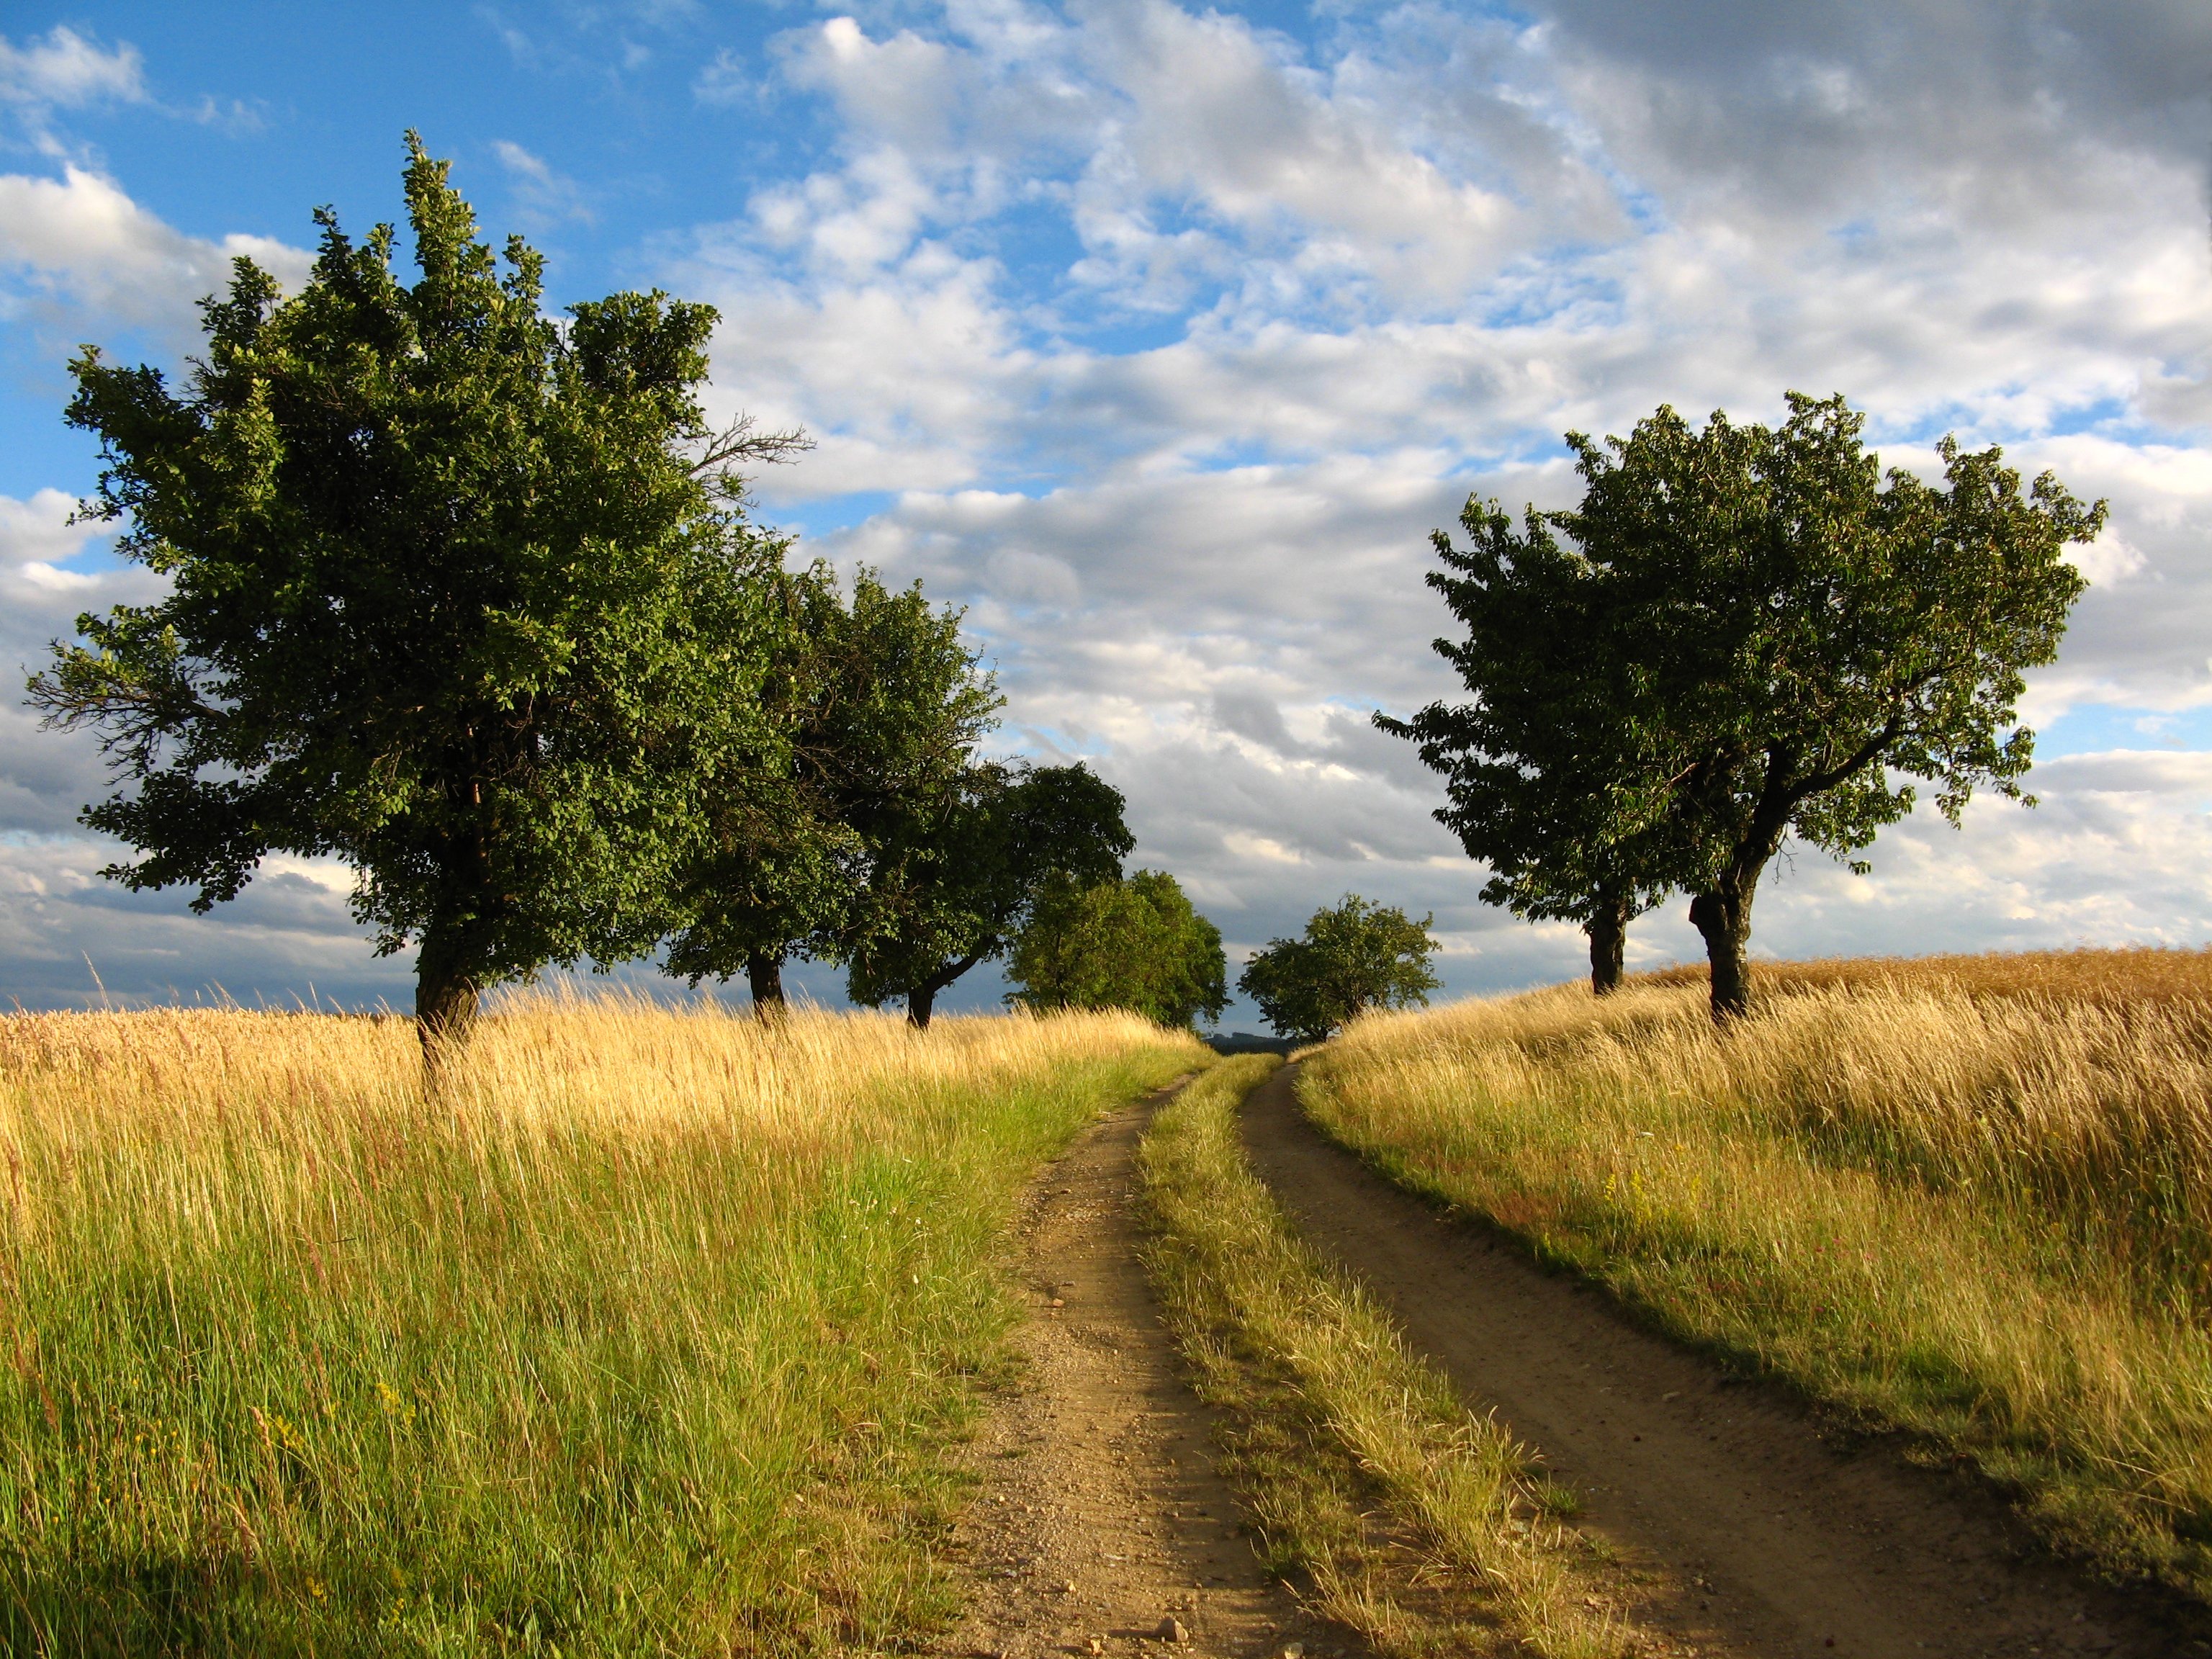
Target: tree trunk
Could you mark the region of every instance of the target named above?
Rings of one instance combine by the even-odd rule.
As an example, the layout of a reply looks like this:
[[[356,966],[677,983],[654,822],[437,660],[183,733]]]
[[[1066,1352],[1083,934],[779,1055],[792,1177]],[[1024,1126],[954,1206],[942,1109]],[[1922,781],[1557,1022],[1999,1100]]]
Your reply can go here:
[[[1747,953],[1753,896],[1763,862],[1747,870],[1732,865],[1710,890],[1696,895],[1690,907],[1690,920],[1706,940],[1711,975],[1711,1009],[1715,1023],[1723,1024],[1749,1013],[1752,975]]]
[[[1597,898],[1597,908],[1584,927],[1589,940],[1593,994],[1601,998],[1619,990],[1624,973],[1626,929],[1630,918],[1626,898],[1601,890]]]
[[[784,1014],[787,1005],[781,975],[784,959],[781,954],[754,953],[747,957],[747,976],[756,1018],[766,1023]]]
[[[907,1015],[908,1024],[916,1030],[927,1030],[930,1023],[935,996],[939,988],[934,985],[927,985],[911,989],[907,995]]]
[[[418,955],[416,1012],[419,1040],[423,1052],[426,1078],[434,1089],[447,1066],[465,1051],[480,1006],[480,984],[477,975],[465,970],[455,941],[432,937],[422,941]]]

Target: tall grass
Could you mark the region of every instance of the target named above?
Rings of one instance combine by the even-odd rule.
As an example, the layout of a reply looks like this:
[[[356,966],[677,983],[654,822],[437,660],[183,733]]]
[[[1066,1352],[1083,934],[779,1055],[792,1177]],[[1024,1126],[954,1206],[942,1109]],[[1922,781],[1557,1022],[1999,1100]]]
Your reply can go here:
[[[1303,1097],[1318,1122],[1406,1182],[1482,1212],[1648,1308],[1665,1323],[1875,1421],[1905,1427],[2008,1484],[2053,1541],[2123,1575],[2148,1575],[2212,1600],[2212,996],[2179,994],[2194,959],[2112,952],[2086,975],[2078,958],[1953,959],[1960,964],[1878,963],[1769,975],[1750,1019],[1716,1031],[1697,986],[1644,981],[1602,1001],[1574,987],[1360,1022],[1306,1068]]]
[[[918,1036],[891,1018],[798,1014],[771,1030],[710,1009],[544,998],[485,1020],[463,1072],[434,1104],[421,1097],[414,1030],[404,1021],[215,1012],[15,1017],[0,1030],[0,1637],[10,1652],[271,1654],[777,1653],[897,1639],[945,1611],[922,1546],[942,1485],[931,1455],[1009,1317],[993,1265],[1022,1177],[1101,1105],[1200,1062],[1196,1042],[1118,1016],[945,1019]]]

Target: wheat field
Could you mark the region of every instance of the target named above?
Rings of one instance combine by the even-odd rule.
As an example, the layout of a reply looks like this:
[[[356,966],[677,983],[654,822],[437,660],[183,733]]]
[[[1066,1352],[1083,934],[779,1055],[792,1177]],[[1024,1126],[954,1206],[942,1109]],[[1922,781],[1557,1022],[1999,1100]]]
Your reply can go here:
[[[769,1028],[705,1006],[676,1010],[636,1000],[529,997],[484,1020],[463,1068],[426,1100],[411,1021],[215,1010],[0,1018],[0,1632],[9,1652],[253,1654],[792,1653],[898,1640],[945,1615],[947,1595],[923,1547],[949,1491],[935,1448],[960,1422],[974,1374],[994,1365],[1008,1312],[996,1267],[1000,1235],[1024,1178],[1102,1106],[1203,1062],[1195,1040],[1115,1015],[948,1018],[916,1035],[895,1017],[799,1012]]]
[[[1307,1066],[1302,1097],[1322,1126],[1407,1183],[1491,1216],[1547,1255],[1606,1282],[1674,1329],[1873,1422],[1911,1430],[1931,1456],[1966,1456],[2009,1491],[2056,1547],[2212,1600],[2212,959],[2194,951],[2128,951],[1760,966],[1759,997],[1748,1020],[1717,1030],[1694,975],[1648,976],[1603,1000],[1575,986],[1360,1021]]]

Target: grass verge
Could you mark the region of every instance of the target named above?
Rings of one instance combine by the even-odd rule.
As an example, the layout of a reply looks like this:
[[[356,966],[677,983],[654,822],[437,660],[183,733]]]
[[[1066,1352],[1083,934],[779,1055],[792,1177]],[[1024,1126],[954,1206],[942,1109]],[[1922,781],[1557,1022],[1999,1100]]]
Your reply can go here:
[[[1663,1325],[1875,1425],[1910,1431],[1922,1455],[1972,1463],[2005,1486],[2050,1542],[2120,1579],[2156,1579],[2202,1603],[2212,1599],[2212,999],[2189,988],[2206,977],[2191,952],[2058,957],[1837,964],[1775,974],[1749,1020],[1716,1031],[1700,986],[1644,982],[1601,1001],[1573,987],[1358,1023],[1301,1073],[1301,1099],[1318,1125],[1402,1183],[1480,1213],[1651,1312]]]
[[[1589,1546],[1559,1516],[1568,1498],[1531,1468],[1525,1451],[1491,1419],[1470,1415],[1442,1375],[1412,1352],[1391,1321],[1358,1285],[1298,1240],[1273,1196],[1249,1168],[1236,1135],[1236,1107],[1279,1062],[1271,1055],[1227,1060],[1161,1108],[1139,1152],[1152,1234],[1146,1261],[1171,1330],[1205,1399],[1229,1409],[1234,1425],[1230,1465],[1276,1571],[1306,1583],[1315,1610],[1354,1627],[1386,1655],[1534,1652],[1551,1659],[1595,1659],[1631,1650],[1626,1626],[1604,1606]]]
[[[942,1019],[917,1036],[894,1018],[799,1014],[772,1030],[706,1008],[527,1000],[483,1023],[464,1080],[427,1104],[408,1022],[213,1012],[15,1017],[0,1029],[0,1647],[16,1654],[380,1655],[774,1655],[903,1644],[950,1611],[925,1546],[956,1492],[939,1455],[1012,1316],[995,1264],[1022,1182],[1103,1106],[1206,1061],[1200,1045],[1127,1017]]]

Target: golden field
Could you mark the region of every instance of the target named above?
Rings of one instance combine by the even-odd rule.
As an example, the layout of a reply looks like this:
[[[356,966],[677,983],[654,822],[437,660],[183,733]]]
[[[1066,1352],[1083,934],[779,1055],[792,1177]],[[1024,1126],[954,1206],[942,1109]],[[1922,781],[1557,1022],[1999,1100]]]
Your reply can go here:
[[[2011,1492],[2051,1542],[2122,1576],[2147,1576],[2212,1600],[2212,957],[2148,951],[1759,965],[1753,1013],[1727,1030],[1710,1021],[1700,974],[1647,975],[1604,1000],[1576,986],[1361,1020],[1307,1065],[1302,1097],[1322,1126],[1405,1182],[1491,1217],[1551,1257],[1604,1282],[1675,1330],[1874,1423],[1910,1430],[1931,1455],[1966,1457]]]
[[[410,1021],[210,1011],[0,1018],[0,1626],[9,1652],[227,1654],[772,1653],[880,1644],[941,1619],[949,1602],[924,1547],[948,1488],[933,1449],[957,1423],[1010,1316],[997,1268],[1001,1234],[1024,1179],[1103,1106],[1204,1062],[1196,1042],[1121,1015],[945,1018],[917,1035],[892,1016],[799,1013],[769,1028],[708,1007],[536,996],[490,1016],[435,1099],[424,1097]]]

